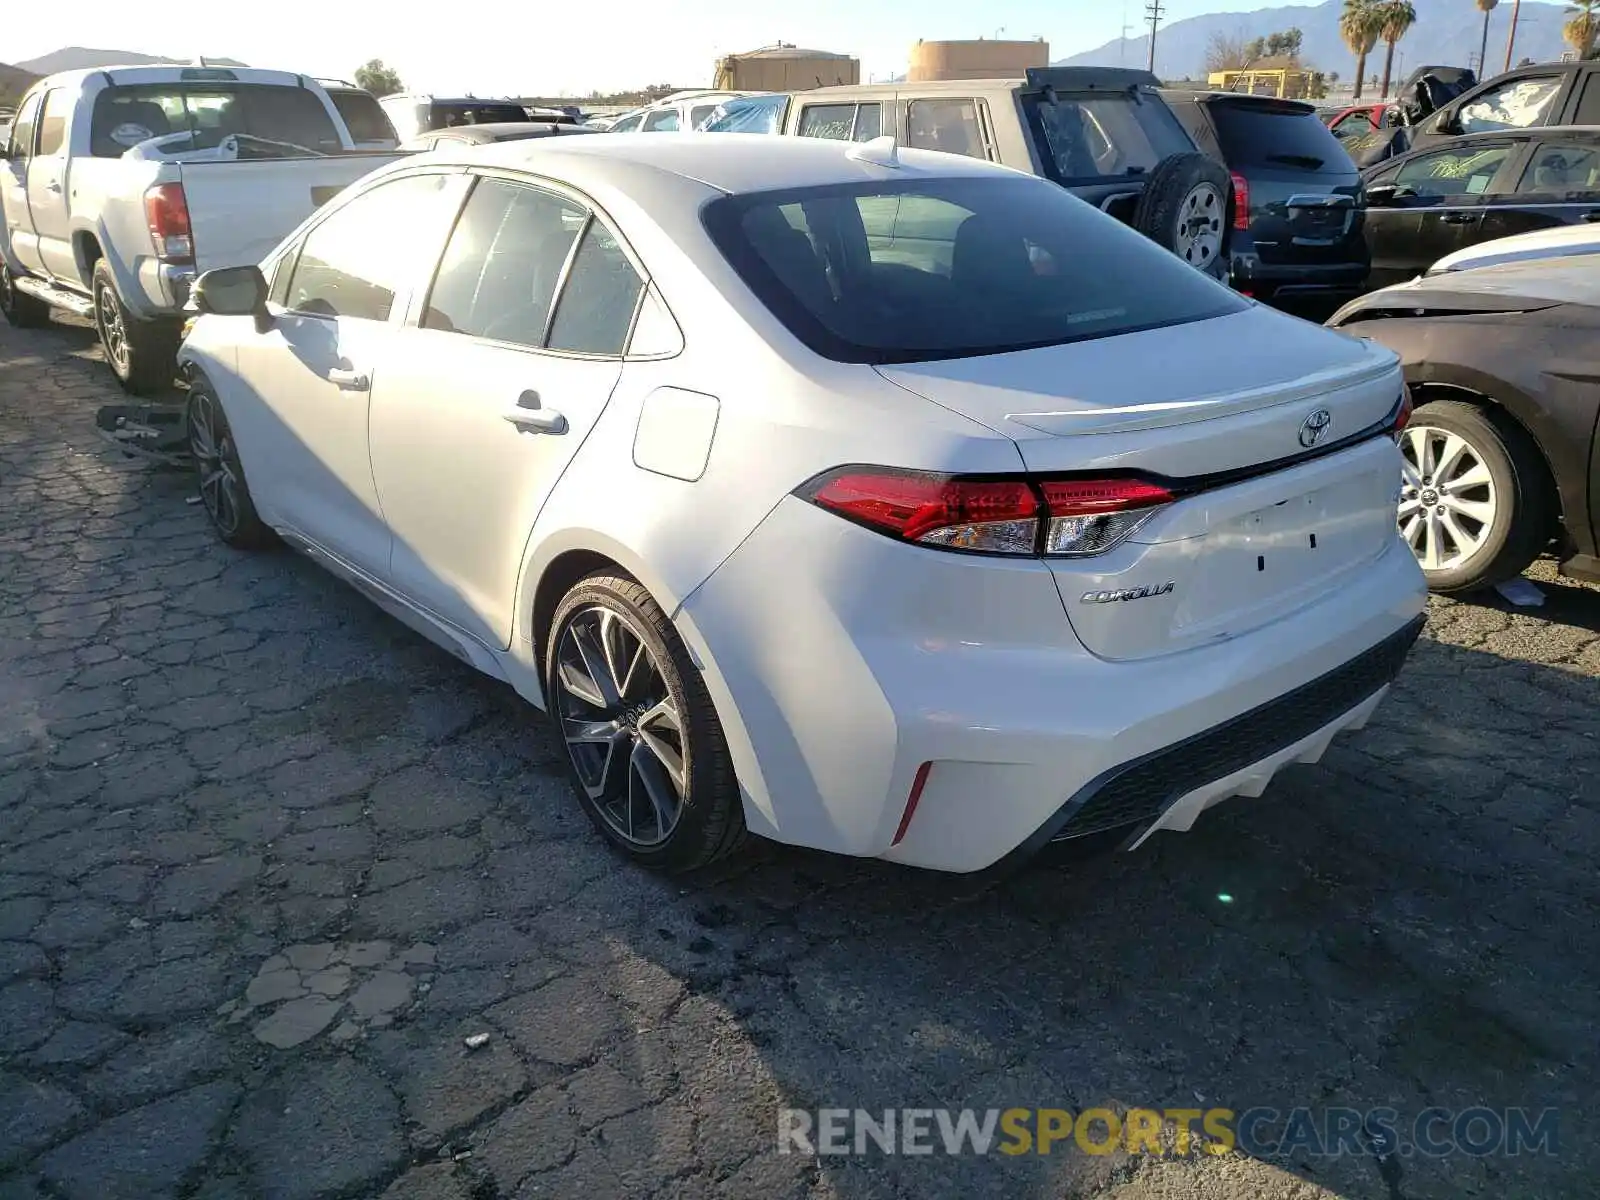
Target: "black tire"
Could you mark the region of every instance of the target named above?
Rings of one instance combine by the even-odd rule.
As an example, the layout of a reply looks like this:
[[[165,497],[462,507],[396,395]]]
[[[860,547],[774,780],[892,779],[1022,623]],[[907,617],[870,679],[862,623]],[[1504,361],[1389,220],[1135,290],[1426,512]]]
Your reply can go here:
[[[1488,472],[1491,488],[1472,488],[1458,494],[1464,499],[1481,503],[1493,500],[1492,516],[1485,522],[1468,521],[1462,528],[1481,537],[1480,545],[1459,563],[1439,569],[1423,568],[1430,590],[1446,595],[1491,588],[1521,575],[1549,543],[1556,504],[1548,466],[1533,439],[1505,413],[1458,401],[1434,401],[1417,407],[1402,438],[1408,461],[1414,461],[1419,439],[1429,429],[1461,437],[1471,454]],[[1424,489],[1415,496],[1410,482],[1403,483],[1402,513],[1410,501],[1421,502],[1435,493]],[[1403,535],[1408,521],[1400,522]]]
[[[558,605],[545,640],[543,669],[547,705],[568,763],[570,777],[582,808],[609,843],[628,858],[647,867],[673,872],[690,871],[734,854],[748,842],[739,787],[721,726],[704,682],[667,615],[639,583],[619,573],[602,570],[579,580]],[[641,673],[627,672],[623,683],[638,680],[629,687],[611,689],[622,697],[612,708],[624,716],[615,725],[625,726],[634,712],[632,733],[623,732],[630,757],[625,765],[614,757],[621,742],[613,735],[609,759],[594,741],[588,746],[603,763],[621,766],[620,780],[607,764],[598,768],[600,797],[594,796],[579,767],[580,754],[566,739],[567,728],[580,722],[602,723],[611,710],[583,700],[557,676],[564,659],[581,650],[579,642],[608,613],[613,614],[608,628],[623,647],[640,642],[652,658]],[[628,808],[628,829],[633,829],[633,792],[618,793],[635,785],[634,751],[646,721],[636,718],[641,707],[653,711],[670,702],[680,730],[675,740],[682,783],[676,819],[663,838],[630,837],[618,827],[622,816],[612,807],[620,802]],[[644,809],[645,816],[659,816],[660,810]]]
[[[140,321],[133,318],[122,301],[108,263],[102,258],[96,262],[92,277],[92,294],[96,327],[107,363],[125,392],[141,396],[157,395],[172,388],[176,375],[176,355],[181,339],[181,324],[170,321]]]
[[[260,519],[251,496],[232,432],[215,391],[202,374],[193,374],[184,413],[188,440],[198,491],[212,527],[224,543],[240,549],[263,549],[277,541],[274,532]]]
[[[36,328],[45,326],[49,319],[50,306],[37,297],[21,292],[16,288],[14,276],[9,267],[0,258],[0,312],[11,326],[19,328]]]
[[[1133,215],[1132,226],[1164,248],[1175,253],[1206,274],[1225,282],[1230,272],[1232,185],[1228,171],[1201,152],[1168,156],[1150,173]],[[1192,232],[1207,234],[1198,238]],[[1191,207],[1192,197],[1199,203]]]

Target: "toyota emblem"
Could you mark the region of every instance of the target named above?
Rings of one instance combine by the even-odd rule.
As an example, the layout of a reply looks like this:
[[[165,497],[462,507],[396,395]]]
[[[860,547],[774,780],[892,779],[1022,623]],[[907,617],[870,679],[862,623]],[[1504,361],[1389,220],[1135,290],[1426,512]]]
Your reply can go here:
[[[1332,421],[1331,413],[1326,409],[1317,409],[1304,420],[1299,432],[1299,443],[1306,448],[1312,448],[1322,441],[1331,425]]]

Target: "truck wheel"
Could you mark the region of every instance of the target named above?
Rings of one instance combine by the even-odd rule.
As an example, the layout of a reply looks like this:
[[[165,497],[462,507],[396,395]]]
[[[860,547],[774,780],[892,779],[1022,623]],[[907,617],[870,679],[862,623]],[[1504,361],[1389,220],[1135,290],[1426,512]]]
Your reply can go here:
[[[119,295],[109,265],[103,258],[95,264],[92,286],[96,327],[107,362],[123,389],[131,394],[144,396],[164,392],[173,386],[176,373],[176,354],[181,338],[181,326],[169,321],[138,321],[129,314]]]
[[[1231,181],[1226,169],[1202,153],[1170,155],[1152,170],[1136,207],[1132,227],[1215,279],[1227,280],[1230,268],[1228,256],[1231,234],[1230,208]]]
[[[8,266],[0,259],[0,312],[14,328],[38,328],[48,323],[49,306],[39,298],[21,292],[16,288],[13,274]]]

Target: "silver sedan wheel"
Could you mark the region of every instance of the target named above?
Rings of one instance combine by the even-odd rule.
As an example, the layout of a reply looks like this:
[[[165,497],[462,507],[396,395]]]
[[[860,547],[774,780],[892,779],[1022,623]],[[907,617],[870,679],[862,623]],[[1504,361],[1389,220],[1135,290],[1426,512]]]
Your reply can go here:
[[[1204,271],[1210,268],[1220,255],[1223,241],[1223,227],[1226,216],[1226,202],[1218,189],[1210,183],[1200,183],[1189,192],[1180,206],[1174,251],[1195,267]]]
[[[192,390],[189,411],[189,439],[191,455],[194,460],[201,499],[217,530],[226,538],[238,533],[242,510],[239,498],[239,480],[236,465],[237,456],[230,435],[218,417],[215,398],[197,386]]]
[[[1496,521],[1499,501],[1493,479],[1481,453],[1459,434],[1438,427],[1411,425],[1402,433],[1403,477],[1398,517],[1399,529],[1425,571],[1442,571],[1458,567],[1482,550]]]
[[[551,703],[576,773],[591,803],[614,832],[631,845],[643,850],[663,844],[681,819],[686,784],[685,737],[682,718],[654,654],[630,619],[609,607],[594,604],[575,613],[566,624],[557,647]]]

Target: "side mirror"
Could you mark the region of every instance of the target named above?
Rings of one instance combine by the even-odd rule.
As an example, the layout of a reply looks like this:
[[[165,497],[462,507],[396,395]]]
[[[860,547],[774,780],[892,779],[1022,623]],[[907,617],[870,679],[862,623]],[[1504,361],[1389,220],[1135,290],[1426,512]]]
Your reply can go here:
[[[1373,185],[1366,190],[1367,207],[1388,207],[1393,206],[1401,191],[1400,186],[1392,182]]]
[[[201,275],[194,285],[193,298],[199,313],[227,316],[254,316],[256,332],[265,332],[272,327],[272,318],[267,309],[268,285],[258,265],[212,269]]]

